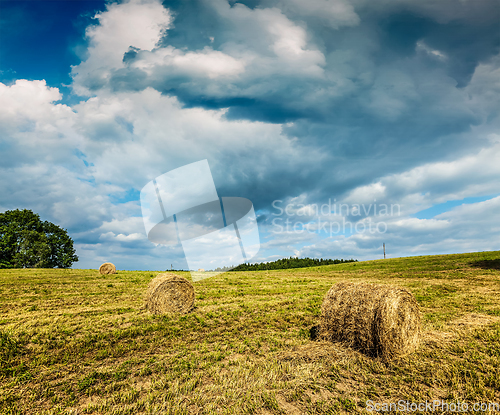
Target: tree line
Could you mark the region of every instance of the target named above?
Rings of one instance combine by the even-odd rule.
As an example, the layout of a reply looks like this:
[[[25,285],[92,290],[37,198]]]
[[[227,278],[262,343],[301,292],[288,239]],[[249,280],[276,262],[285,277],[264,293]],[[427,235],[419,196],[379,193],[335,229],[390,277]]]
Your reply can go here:
[[[244,263],[234,268],[228,267],[217,268],[213,271],[222,272],[231,270],[234,271],[254,271],[265,270],[288,269],[297,268],[312,267],[344,263],[357,262],[355,259],[331,259],[301,258],[292,257],[288,258],[285,258],[270,262],[250,264]]]

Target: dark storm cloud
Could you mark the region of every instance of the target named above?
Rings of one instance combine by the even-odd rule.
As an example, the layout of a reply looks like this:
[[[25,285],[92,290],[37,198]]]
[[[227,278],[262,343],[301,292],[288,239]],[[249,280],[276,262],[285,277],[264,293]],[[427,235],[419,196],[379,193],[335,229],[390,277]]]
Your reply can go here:
[[[366,62],[372,66],[389,66],[403,59],[415,58],[419,41],[444,53],[447,58],[445,63],[441,62],[440,69],[455,79],[459,87],[467,85],[478,63],[486,60],[499,52],[500,38],[498,23],[500,16],[500,6],[498,1],[481,1],[470,11],[470,2],[444,2],[439,9],[425,7],[425,3],[400,1],[376,11],[377,5],[359,5],[359,13],[362,24],[332,29],[314,17],[285,12],[292,22],[299,24],[307,24],[308,35],[325,56],[333,51],[342,49],[346,46],[353,51],[366,52],[366,44],[373,44]],[[174,23],[160,43],[160,47],[172,46],[178,49],[196,51],[208,46],[220,51],[231,41],[264,54],[270,54],[265,38],[256,33],[250,38],[241,35],[231,20],[230,13],[224,14],[207,2],[203,1],[167,2],[162,3],[172,12]],[[258,76],[248,80],[245,76],[233,84],[237,87],[238,97],[259,98],[255,104],[257,114],[265,119],[264,111],[258,108],[260,103],[264,106],[286,106],[299,100],[303,95],[303,88],[315,88],[305,76],[299,80],[282,73],[281,79],[260,79],[267,84],[255,94],[249,94],[246,82],[259,82]],[[189,90],[190,82],[185,83],[174,91],[169,85],[168,73],[164,73],[165,90],[180,95],[187,105],[204,105],[199,94],[182,91]],[[249,11],[277,5],[270,2],[251,2]],[[422,58],[420,64],[430,72],[437,68],[436,62]],[[315,83],[317,88],[335,85],[335,81],[322,80]],[[330,62],[325,69],[336,73],[335,62]],[[213,107],[214,101],[206,98],[206,106]],[[306,109],[311,106],[311,102],[303,102],[302,106]],[[155,86],[160,87],[161,79],[155,80],[150,78],[150,82],[158,81]],[[226,98],[235,96],[217,90]],[[241,117],[252,117],[247,111],[243,111]],[[125,56],[128,62],[133,60],[130,52]],[[295,119],[304,116],[296,110]],[[200,87],[195,78],[191,83],[196,87]],[[221,107],[227,103],[223,99],[219,99]],[[357,45],[349,41],[350,37],[356,40]],[[234,102],[232,109],[241,106]],[[243,103],[242,108],[249,107]]]
[[[453,135],[466,131],[479,123],[484,114],[475,113],[468,104],[468,96],[460,91],[468,84],[477,65],[498,54],[500,37],[497,18],[499,9],[497,1],[485,1],[472,7],[469,2],[445,2],[439,7],[417,2],[391,2],[377,10],[376,5],[358,4],[360,24],[352,23],[334,29],[314,16],[302,15],[286,8],[269,18],[280,15],[298,28],[304,28],[310,41],[301,48],[324,55],[325,63],[318,60],[311,62],[324,70],[323,74],[312,74],[295,65],[287,72],[287,62],[275,56],[269,46],[269,38],[257,32],[251,37],[247,36],[262,23],[256,13],[280,4],[270,2],[241,4],[225,9],[221,2],[189,1],[185,2],[164,2],[174,17],[172,26],[161,41],[160,46],[195,52],[207,47],[231,55],[236,45],[257,55],[257,59],[269,58],[265,65],[267,72],[259,73],[250,67],[233,78],[211,78],[160,64],[155,65],[150,75],[132,66],[133,62],[148,61],[149,52],[129,52],[124,56],[128,67],[112,72],[109,83],[113,90],[136,90],[151,86],[165,94],[177,96],[186,107],[227,108],[226,119],[243,119],[276,123],[296,122],[283,130],[291,137],[297,137],[306,144],[321,146],[340,157],[362,157],[403,152],[410,147],[438,158],[449,152],[451,143],[455,151],[460,151],[462,144]],[[239,14],[244,24],[240,31],[233,17]],[[415,162],[424,155],[416,151]]]
[[[288,166],[260,148],[254,153],[219,152],[207,159],[222,166],[219,189],[226,195],[245,195],[253,200],[258,208],[266,208],[277,198],[291,197],[306,193],[312,202],[334,196],[341,197],[356,187],[369,184],[379,177],[404,171],[425,163],[453,159],[475,151],[487,143],[486,133],[470,139],[471,130],[496,113],[492,105],[477,105],[486,93],[469,86],[477,65],[488,63],[499,52],[498,1],[382,1],[376,4],[362,0],[353,2],[314,0],[310,2],[269,0],[244,2],[191,0],[162,2],[173,19],[154,50],[142,50],[132,45],[123,53],[123,67],[109,69],[109,77],[96,77],[91,74],[84,80],[92,90],[98,91],[104,82],[113,92],[136,91],[151,87],[165,95],[175,96],[185,108],[226,109],[224,119],[285,123],[282,127],[283,134],[303,148],[321,152],[323,157],[306,168],[293,169],[293,159]],[[253,160],[242,172],[242,160],[247,158]]]

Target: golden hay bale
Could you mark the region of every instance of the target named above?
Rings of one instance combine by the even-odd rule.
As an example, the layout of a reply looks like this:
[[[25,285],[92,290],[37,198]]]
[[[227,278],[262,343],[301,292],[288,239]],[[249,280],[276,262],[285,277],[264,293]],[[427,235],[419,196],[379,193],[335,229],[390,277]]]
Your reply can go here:
[[[163,273],[157,275],[149,284],[146,292],[145,305],[146,309],[155,314],[162,314],[168,312],[188,313],[193,307],[195,294],[193,285],[186,279],[180,276],[170,273]]]
[[[116,272],[116,268],[114,264],[108,262],[103,264],[102,264],[99,269],[99,273],[102,275],[115,274]]]
[[[322,304],[319,331],[319,338],[327,340],[341,342],[368,355],[378,357],[386,361],[409,353],[415,350],[419,342],[421,333],[420,310],[414,296],[406,289],[392,286],[358,283],[340,282],[331,287],[325,296]]]

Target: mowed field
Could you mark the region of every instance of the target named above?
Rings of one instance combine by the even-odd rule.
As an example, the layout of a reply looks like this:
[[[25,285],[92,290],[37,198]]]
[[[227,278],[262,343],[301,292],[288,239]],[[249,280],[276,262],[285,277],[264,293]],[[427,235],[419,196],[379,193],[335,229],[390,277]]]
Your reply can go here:
[[[366,402],[422,401],[440,399],[450,402],[500,402],[500,252],[479,253],[380,260],[291,270],[225,273],[194,284],[196,292],[195,310],[187,315],[153,316],[143,309],[143,298],[147,285],[157,272],[121,271],[114,275],[100,276],[96,270],[46,270],[42,269],[0,270],[0,414],[310,414],[367,413]],[[334,343],[310,341],[308,329],[317,324],[323,296],[333,284],[344,280],[400,285],[414,292],[421,309],[424,337],[417,353],[386,364]]]

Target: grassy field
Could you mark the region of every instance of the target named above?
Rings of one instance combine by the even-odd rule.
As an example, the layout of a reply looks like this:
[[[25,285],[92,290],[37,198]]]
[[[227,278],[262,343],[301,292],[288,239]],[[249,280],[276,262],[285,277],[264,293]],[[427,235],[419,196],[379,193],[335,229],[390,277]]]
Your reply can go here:
[[[500,402],[500,251],[468,254],[391,259],[290,270],[227,273],[196,283],[195,311],[187,315],[152,316],[142,308],[145,289],[155,272],[119,271],[116,275],[100,276],[96,270],[0,270],[0,414],[313,414],[366,413],[367,400],[378,402],[445,400],[449,402]],[[323,296],[333,284],[344,280],[402,285],[414,293],[420,305],[424,329],[424,339],[417,353],[387,364],[336,344],[310,341],[309,328],[317,323]]]

